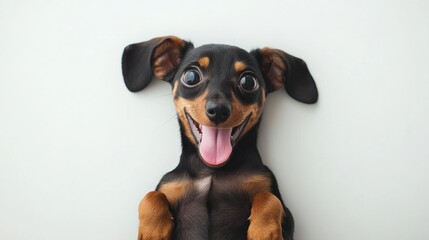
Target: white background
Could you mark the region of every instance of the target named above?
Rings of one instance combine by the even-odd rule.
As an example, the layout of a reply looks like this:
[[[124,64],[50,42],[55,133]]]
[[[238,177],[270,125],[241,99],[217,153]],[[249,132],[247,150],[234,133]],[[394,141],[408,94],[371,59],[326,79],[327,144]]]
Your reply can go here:
[[[284,198],[296,218],[296,240],[384,240],[429,239],[429,76],[429,3],[425,1],[267,1],[172,1],[166,4],[159,1],[0,1],[0,240],[104,239],[117,240],[136,239],[137,225],[137,206],[143,194],[154,189],[162,175],[176,166],[180,152],[179,133],[169,85],[161,82],[155,82],[138,94],[128,92],[123,83],[120,66],[122,51],[125,45],[165,35],[176,35],[193,41],[196,46],[209,43],[222,43],[236,45],[248,50],[265,46],[280,48],[306,61],[317,83],[320,94],[319,103],[311,106],[295,102],[282,90],[269,96],[259,138],[259,147],[264,161],[276,174]]]

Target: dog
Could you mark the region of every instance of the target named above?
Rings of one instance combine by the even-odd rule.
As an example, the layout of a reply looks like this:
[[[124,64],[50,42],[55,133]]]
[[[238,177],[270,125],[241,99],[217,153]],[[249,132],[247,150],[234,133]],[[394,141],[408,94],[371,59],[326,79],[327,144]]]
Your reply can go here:
[[[192,240],[215,239],[225,240],[252,239],[281,239],[292,240],[294,232],[294,221],[291,213],[282,200],[275,177],[268,167],[263,164],[257,148],[257,131],[268,94],[283,87],[294,100],[309,104],[317,102],[318,92],[315,82],[304,61],[281,50],[269,48],[256,49],[249,52],[234,46],[215,44],[205,45],[195,48],[192,43],[173,36],[165,36],[127,46],[124,50],[122,58],[122,71],[126,87],[133,93],[143,89],[154,79],[159,79],[171,84],[173,97],[180,127],[182,146],[182,152],[178,166],[163,176],[155,191],[147,193],[139,204],[138,240],[161,239],[187,239]]]

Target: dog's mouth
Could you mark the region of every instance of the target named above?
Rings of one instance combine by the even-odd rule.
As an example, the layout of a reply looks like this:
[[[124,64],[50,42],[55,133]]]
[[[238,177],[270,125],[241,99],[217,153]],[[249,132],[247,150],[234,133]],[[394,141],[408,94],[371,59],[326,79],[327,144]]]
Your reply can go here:
[[[187,113],[185,111],[189,125],[198,145],[200,155],[206,164],[212,167],[219,167],[224,165],[228,160],[231,154],[233,146],[236,144],[246,125],[250,118],[250,115],[246,117],[244,121],[237,126],[230,128],[218,128],[206,126],[199,123],[195,120]]]

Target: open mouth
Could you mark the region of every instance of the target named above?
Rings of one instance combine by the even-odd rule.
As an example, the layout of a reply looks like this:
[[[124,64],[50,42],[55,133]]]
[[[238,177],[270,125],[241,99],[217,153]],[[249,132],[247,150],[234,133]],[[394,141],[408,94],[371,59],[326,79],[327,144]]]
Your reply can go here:
[[[247,123],[250,118],[250,115],[246,117],[244,121],[237,126],[230,128],[216,128],[203,125],[194,120],[189,114],[185,112],[192,132],[197,142],[199,149],[200,154],[205,163],[210,166],[217,167],[221,166],[227,162],[232,151],[232,147],[237,143],[238,139],[242,133]]]

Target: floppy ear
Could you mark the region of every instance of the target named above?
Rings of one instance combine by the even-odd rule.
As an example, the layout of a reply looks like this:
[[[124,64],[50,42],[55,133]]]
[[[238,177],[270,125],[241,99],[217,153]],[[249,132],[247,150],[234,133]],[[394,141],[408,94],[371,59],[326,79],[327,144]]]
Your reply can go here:
[[[192,43],[183,40],[177,37],[171,36],[157,38],[144,42],[129,45],[124,50],[122,58],[122,71],[125,83],[128,89],[132,92],[136,92],[141,90],[149,84],[153,77],[169,82],[173,76],[184,55],[188,49],[192,49],[193,47]]]
[[[257,60],[264,76],[268,92],[272,92],[282,87],[283,86],[289,95],[296,100],[308,104],[317,102],[318,96],[317,88],[313,78],[310,73],[306,64],[303,60],[295,57],[286,53],[281,50],[268,48],[252,50],[251,53]]]

